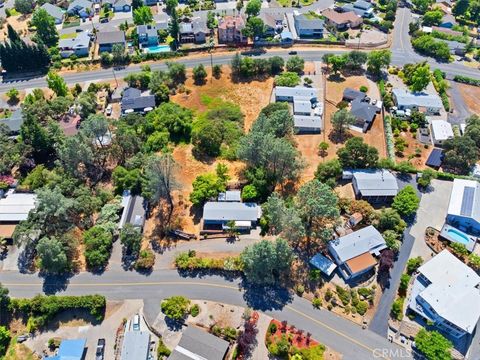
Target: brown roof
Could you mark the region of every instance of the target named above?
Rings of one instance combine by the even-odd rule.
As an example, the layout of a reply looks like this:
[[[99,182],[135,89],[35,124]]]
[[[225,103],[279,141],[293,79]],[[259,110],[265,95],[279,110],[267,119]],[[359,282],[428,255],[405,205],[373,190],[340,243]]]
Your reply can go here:
[[[462,36],[463,34],[462,32],[453,30],[452,29],[444,28],[436,26],[432,26],[432,31],[436,31],[447,34],[455,36]]]
[[[347,261],[346,262],[352,273],[354,274],[361,271],[369,268],[373,266],[377,263],[376,259],[368,252],[362,254]]]
[[[341,13],[336,11],[332,9],[325,9],[327,10],[323,11],[322,15],[329,20],[337,24],[345,24],[350,22],[354,22],[359,20],[359,17],[352,11],[345,12]]]
[[[239,28],[243,28],[245,23],[243,17],[241,16],[225,16],[225,17],[221,19],[219,23],[218,28],[226,30],[228,28],[235,28],[233,27]]]
[[[0,238],[10,239],[12,236],[16,227],[16,224],[0,224]]]

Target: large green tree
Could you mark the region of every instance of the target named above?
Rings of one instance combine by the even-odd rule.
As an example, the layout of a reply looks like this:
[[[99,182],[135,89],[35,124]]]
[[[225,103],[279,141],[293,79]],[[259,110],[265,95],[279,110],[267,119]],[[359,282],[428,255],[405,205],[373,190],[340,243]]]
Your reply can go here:
[[[455,174],[468,175],[478,159],[478,149],[474,140],[469,136],[464,136],[460,137],[454,137],[453,139],[449,139],[444,142],[444,160],[442,165],[444,169]]]
[[[68,269],[69,265],[69,261],[64,246],[61,241],[54,237],[42,237],[39,241],[36,247],[37,252],[40,262],[40,267],[43,271],[54,274],[63,272]]]
[[[45,9],[39,8],[34,13],[31,20],[31,24],[36,27],[36,33],[35,38],[40,41],[47,46],[54,46],[58,44],[59,36],[55,24],[54,18],[50,15],[49,15]]]
[[[344,147],[339,149],[337,152],[337,155],[341,164],[343,168],[372,168],[376,167],[378,160],[378,150],[374,147],[367,145],[369,144],[364,143],[362,138],[358,137],[353,137],[346,142]]]
[[[401,216],[407,217],[413,215],[417,210],[419,206],[420,199],[419,199],[415,190],[411,185],[408,185],[402,189],[395,197],[391,208],[395,209]]]
[[[356,122],[356,117],[346,109],[337,110],[333,115],[331,119],[332,126],[336,137],[341,140],[345,138],[345,136],[349,129],[352,124],[353,126]]]
[[[417,92],[423,91],[428,85],[430,83],[431,75],[430,71],[430,67],[428,63],[424,63],[423,65],[416,66],[415,70],[414,70],[410,80],[409,82],[411,83],[410,87],[412,91]]]
[[[291,72],[295,72],[299,74],[302,74],[304,70],[304,66],[305,62],[304,59],[296,55],[294,55],[287,60],[286,65],[286,70]]]
[[[391,61],[391,50],[376,50],[372,51],[368,54],[367,63],[367,71],[371,73],[376,76],[380,76],[382,69],[388,67]]]
[[[143,25],[151,23],[153,20],[153,15],[151,10],[150,7],[144,5],[138,8],[133,11],[133,16],[134,24],[137,25]]]
[[[453,346],[451,342],[438,332],[436,331],[428,331],[422,328],[415,337],[415,344],[418,350],[429,360],[448,360],[452,359],[451,350]]]
[[[68,93],[68,88],[64,79],[57,73],[53,71],[50,71],[47,75],[46,81],[47,79],[48,88],[52,90],[57,96],[66,96]]]
[[[127,254],[134,256],[135,258],[138,257],[141,247],[142,238],[142,234],[139,229],[130,224],[125,224],[125,225],[120,232],[120,236],[119,237],[122,244]]]
[[[261,0],[249,0],[246,7],[245,12],[249,17],[253,16],[257,16],[260,12],[261,6]]]

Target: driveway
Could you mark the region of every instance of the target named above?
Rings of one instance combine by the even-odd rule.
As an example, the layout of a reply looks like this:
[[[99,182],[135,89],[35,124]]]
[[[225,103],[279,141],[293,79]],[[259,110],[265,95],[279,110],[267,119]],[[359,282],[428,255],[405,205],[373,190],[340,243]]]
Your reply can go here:
[[[454,81],[449,82],[450,87],[447,91],[451,100],[452,107],[454,112],[448,114],[448,121],[452,124],[459,125],[465,123],[465,119],[472,115],[458,87],[458,83]]]

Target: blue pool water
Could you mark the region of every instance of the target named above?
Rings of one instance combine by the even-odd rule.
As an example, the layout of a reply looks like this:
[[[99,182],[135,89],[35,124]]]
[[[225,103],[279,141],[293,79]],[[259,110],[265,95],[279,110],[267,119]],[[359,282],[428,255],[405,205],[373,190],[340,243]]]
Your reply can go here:
[[[455,241],[462,244],[467,245],[470,243],[470,239],[467,236],[455,229],[448,229],[447,232],[450,237]]]
[[[150,46],[146,48],[146,52],[151,53],[169,52],[171,50],[169,45],[157,45],[153,46]]]

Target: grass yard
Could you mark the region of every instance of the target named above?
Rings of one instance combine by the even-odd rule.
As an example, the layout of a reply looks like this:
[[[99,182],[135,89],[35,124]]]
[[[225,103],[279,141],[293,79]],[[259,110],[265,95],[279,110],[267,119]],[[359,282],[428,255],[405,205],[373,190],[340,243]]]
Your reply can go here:
[[[77,34],[75,33],[69,33],[65,34],[61,34],[60,36],[60,39],[72,39],[77,37]]]
[[[11,342],[5,355],[2,360],[39,360],[40,358],[36,355],[34,355],[30,349],[26,346],[22,344],[18,344],[16,340],[16,337],[14,337]]]

